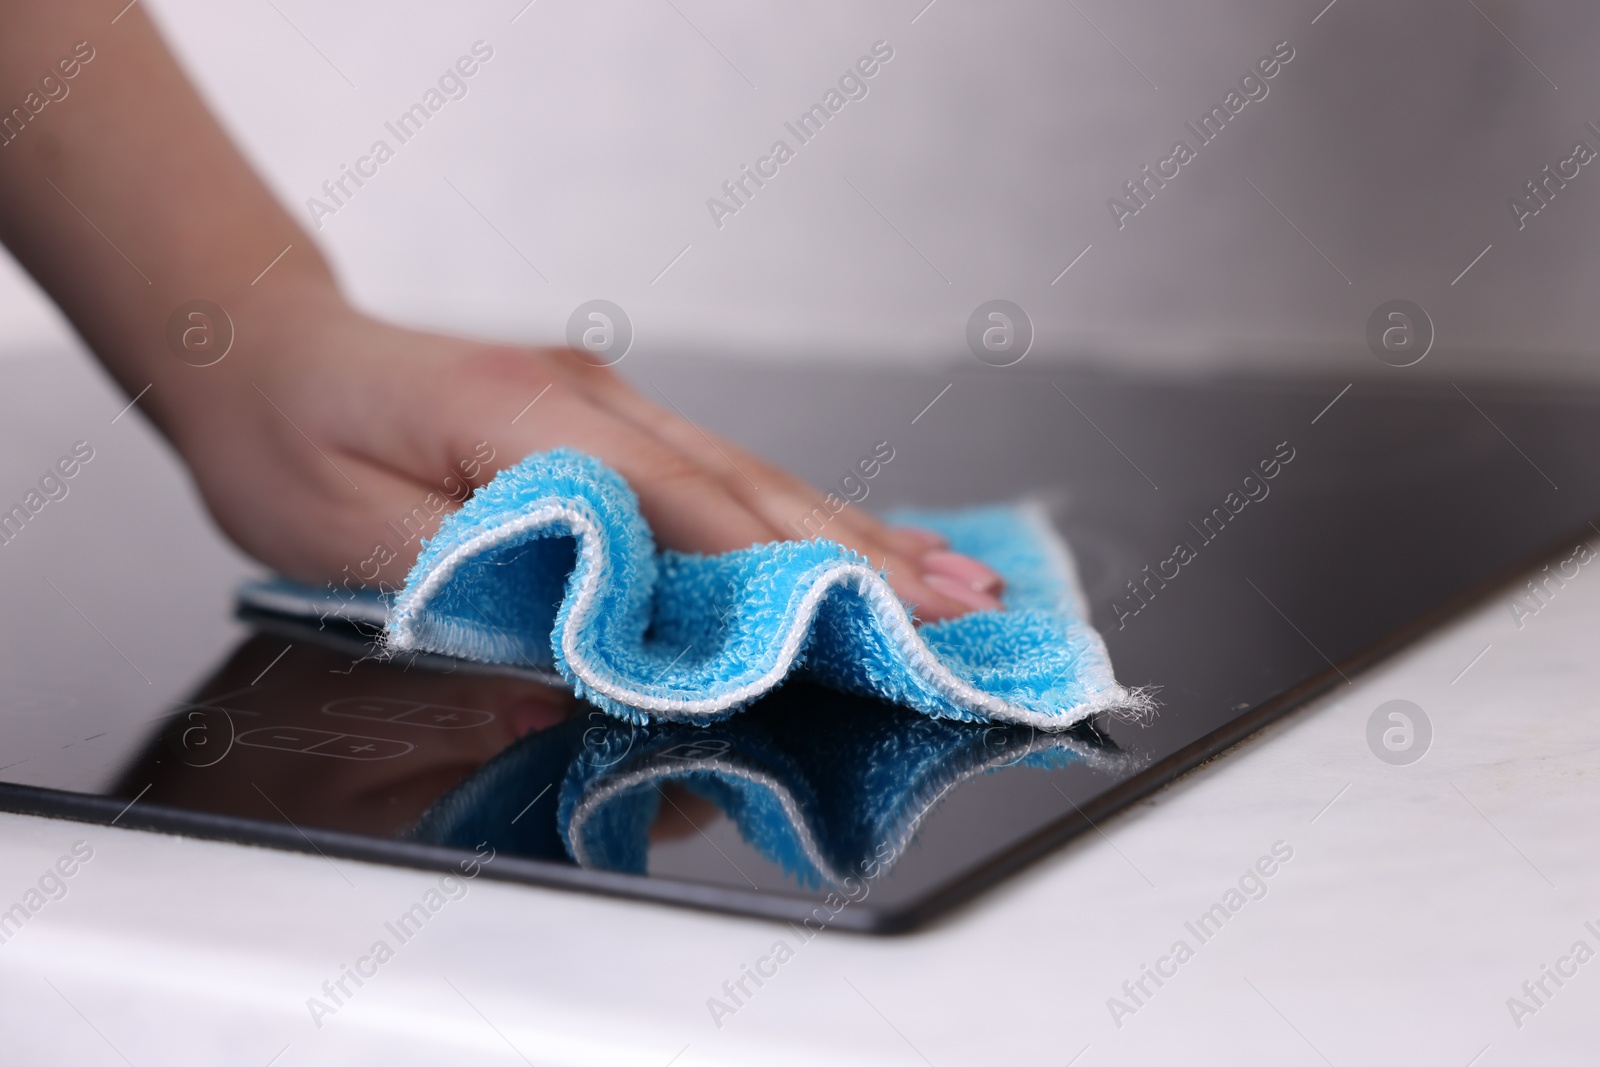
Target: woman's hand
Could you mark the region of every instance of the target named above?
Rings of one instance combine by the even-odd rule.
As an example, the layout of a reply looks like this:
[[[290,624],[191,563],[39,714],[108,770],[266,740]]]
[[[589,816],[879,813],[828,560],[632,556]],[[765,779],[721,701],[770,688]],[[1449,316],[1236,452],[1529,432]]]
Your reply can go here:
[[[399,586],[420,547],[454,503],[435,513],[428,507],[463,495],[529,454],[564,445],[594,456],[620,473],[637,492],[646,519],[663,547],[711,554],[793,537],[792,522],[822,505],[823,493],[638,393],[616,372],[592,366],[570,351],[482,343],[393,327],[352,311],[329,286],[294,286],[246,312],[256,325],[240,328],[235,350],[214,367],[182,368],[198,386],[167,397],[157,416],[183,453],[218,524],[247,551],[290,576],[313,583],[359,581]],[[946,551],[939,537],[925,531],[892,528],[848,505],[830,521],[826,533],[885,568],[896,591],[927,621],[998,606],[999,577],[981,563]]]

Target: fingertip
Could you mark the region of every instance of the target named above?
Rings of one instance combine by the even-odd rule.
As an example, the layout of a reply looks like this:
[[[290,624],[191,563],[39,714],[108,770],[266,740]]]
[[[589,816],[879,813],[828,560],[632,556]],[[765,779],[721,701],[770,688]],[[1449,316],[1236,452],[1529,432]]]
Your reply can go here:
[[[965,610],[986,611],[996,611],[1003,610],[1003,604],[995,597],[958,580],[936,572],[923,575],[922,581],[929,587],[946,598],[963,606]]]
[[[946,550],[935,550],[924,554],[920,561],[926,575],[937,574],[980,594],[995,595],[1003,589],[1003,579],[996,571],[972,557]]]
[[[936,622],[956,618],[975,609],[968,601],[948,594],[929,582],[927,574],[920,574],[914,569],[899,570],[891,569],[887,576],[896,593],[912,612],[918,623]],[[971,590],[966,590],[967,595],[971,596]]]

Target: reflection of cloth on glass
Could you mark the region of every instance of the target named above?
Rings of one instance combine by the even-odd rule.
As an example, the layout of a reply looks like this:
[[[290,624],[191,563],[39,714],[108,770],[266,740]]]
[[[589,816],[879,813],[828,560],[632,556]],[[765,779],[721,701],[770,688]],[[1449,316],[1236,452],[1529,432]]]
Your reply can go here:
[[[797,667],[836,688],[872,695],[939,717],[1024,724],[1060,731],[1100,710],[1145,711],[1150,698],[1116,684],[1102,639],[1087,622],[1065,548],[1042,516],[1026,508],[988,508],[902,516],[947,535],[953,549],[983,560],[1006,578],[1005,612],[981,612],[919,628],[870,562],[831,541],[771,543],[712,557],[656,551],[634,495],[621,478],[589,457],[562,450],[535,456],[502,473],[448,520],[424,549],[387,617],[388,646],[395,651],[430,651],[488,663],[556,667],[578,693],[613,715],[638,723],[661,719],[709,722],[723,718],[776,686]]]
[[[495,756],[438,798],[419,819],[409,836],[421,842],[472,849],[486,843],[507,856],[567,862],[567,851],[558,834],[552,813],[557,800],[556,789],[574,755],[583,747],[585,730],[601,723],[613,724],[617,721],[593,710],[552,728],[528,734]]]
[[[839,885],[848,877],[871,877],[894,865],[930,811],[965,779],[1006,766],[1057,767],[1080,761],[1100,770],[1123,770],[1131,761],[1085,728],[1071,733],[1044,733],[1020,726],[982,726],[944,722],[864,702],[852,708],[837,699],[784,691],[762,713],[701,729],[663,727],[643,738],[626,724],[613,724],[604,742],[590,745],[569,768],[561,789],[557,831],[579,865],[644,874],[649,830],[658,812],[664,784],[675,783],[713,803],[736,825],[745,841],[805,886]]]
[[[1023,726],[989,726],[940,721],[880,703],[793,684],[764,699],[751,713],[703,728],[686,724],[631,725],[598,715],[528,738],[503,753],[436,803],[414,831],[418,839],[467,847],[486,839],[503,851],[550,856],[553,843],[583,867],[646,874],[650,828],[658,816],[667,784],[676,784],[716,805],[734,824],[747,843],[803,886],[841,885],[847,877],[876,877],[895,864],[931,810],[965,779],[1014,764],[1045,768],[1075,763],[1116,775],[1132,770],[1133,760],[1084,724],[1069,732],[1046,733]],[[512,823],[535,793],[541,796],[534,812]]]

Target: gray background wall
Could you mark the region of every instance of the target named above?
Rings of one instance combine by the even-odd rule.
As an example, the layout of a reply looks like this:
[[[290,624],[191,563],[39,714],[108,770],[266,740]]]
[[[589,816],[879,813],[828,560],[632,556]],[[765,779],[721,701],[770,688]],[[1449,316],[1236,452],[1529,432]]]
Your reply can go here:
[[[530,340],[558,340],[572,307],[595,296],[618,301],[635,320],[637,354],[934,362],[965,358],[963,324],[978,302],[1000,296],[1021,303],[1037,324],[1036,356],[1132,366],[1338,368],[1340,373],[1384,372],[1362,341],[1368,312],[1392,296],[1419,301],[1435,319],[1439,340],[1424,369],[1441,374],[1488,367],[1564,375],[1589,373],[1599,314],[1594,297],[1600,167],[1589,167],[1519,233],[1505,200],[1583,137],[1600,149],[1584,120],[1600,121],[1600,9],[1567,1],[1448,0],[1303,2],[1106,0],[989,4],[960,0],[741,4],[718,0],[551,0],[474,3],[155,0],[150,5],[236,136],[294,211],[361,153],[477,39],[495,49],[463,99],[449,103],[317,234],[361,303],[401,320]],[[704,204],[880,38],[896,51],[869,88],[719,231]],[[1105,203],[1227,92],[1255,59],[1287,39],[1297,55],[1201,156],[1119,232]],[[64,328],[9,261],[0,272],[0,350],[18,351]],[[1494,246],[1455,286],[1450,282],[1489,244]]]

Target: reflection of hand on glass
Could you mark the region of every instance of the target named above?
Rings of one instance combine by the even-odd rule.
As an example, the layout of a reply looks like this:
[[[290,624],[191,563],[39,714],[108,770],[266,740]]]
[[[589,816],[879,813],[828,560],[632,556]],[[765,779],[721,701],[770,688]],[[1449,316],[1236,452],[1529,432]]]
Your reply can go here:
[[[652,845],[688,839],[702,832],[704,827],[713,822],[721,815],[720,809],[711,801],[676,783],[667,783],[661,787],[663,804],[649,831],[649,840]]]
[[[296,643],[257,687],[250,683],[284,646],[279,638],[259,636],[244,644],[165,725],[160,735],[123,774],[115,793],[131,797],[150,784],[146,800],[279,822],[284,815],[298,825],[391,835],[404,833],[437,798],[523,736],[559,725],[582,707],[568,690],[514,677],[463,673],[441,674],[368,663],[348,673],[330,673],[330,666],[346,667],[348,662],[317,647]],[[405,741],[416,746],[400,758],[364,761],[339,759],[238,743],[239,736],[276,725]],[[464,729],[441,729],[327,713],[326,706],[353,698],[474,709],[492,715],[490,721]]]
[[[219,525],[245,549],[289,576],[319,585],[372,556],[388,521],[443,496],[464,472],[475,486],[530,453],[564,445],[592,454],[623,475],[639,494],[644,514],[664,547],[716,553],[792,536],[789,524],[825,505],[823,493],[637,393],[616,374],[565,351],[483,343],[389,326],[358,312],[345,299],[309,235],[288,216],[208,113],[139,6],[129,7],[109,26],[103,5],[82,0],[8,4],[0,48],[0,71],[59,71],[58,58],[79,43],[64,90],[19,125],[4,131],[5,166],[0,168],[0,237],[55,300],[124,388],[155,421],[184,458]],[[888,568],[894,588],[931,619],[998,606],[999,577],[978,562],[946,552],[935,535],[891,528],[847,506],[830,520],[827,534]],[[231,348],[179,318],[175,352],[167,329],[174,313],[203,300],[224,311],[208,315],[206,330],[230,330]],[[398,586],[411,561],[392,551],[362,578]],[[485,441],[496,460],[478,462]]]

